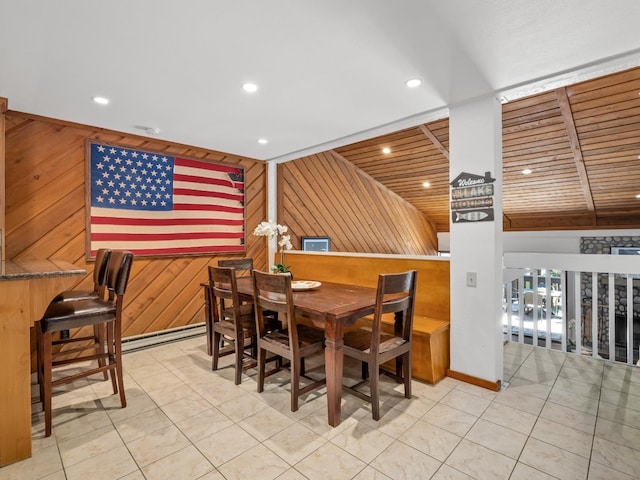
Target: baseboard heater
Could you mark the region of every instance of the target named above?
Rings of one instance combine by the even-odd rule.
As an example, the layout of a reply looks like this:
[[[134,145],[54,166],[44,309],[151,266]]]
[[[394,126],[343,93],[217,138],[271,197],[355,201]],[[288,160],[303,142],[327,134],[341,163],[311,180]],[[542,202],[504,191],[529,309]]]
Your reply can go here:
[[[122,352],[125,353],[134,351],[166,343],[168,343],[192,337],[204,335],[206,331],[205,323],[201,323],[183,327],[179,327],[155,332],[128,337],[122,339]],[[203,342],[205,341],[203,337]]]

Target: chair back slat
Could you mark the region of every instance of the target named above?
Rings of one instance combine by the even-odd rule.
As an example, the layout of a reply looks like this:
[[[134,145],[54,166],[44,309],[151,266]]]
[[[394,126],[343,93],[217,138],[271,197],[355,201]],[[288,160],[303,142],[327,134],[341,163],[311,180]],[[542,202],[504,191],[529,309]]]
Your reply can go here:
[[[253,258],[247,257],[248,258],[232,259],[222,259],[218,261],[218,267],[230,267],[235,268],[236,272],[236,276],[251,276],[254,267],[253,264]]]

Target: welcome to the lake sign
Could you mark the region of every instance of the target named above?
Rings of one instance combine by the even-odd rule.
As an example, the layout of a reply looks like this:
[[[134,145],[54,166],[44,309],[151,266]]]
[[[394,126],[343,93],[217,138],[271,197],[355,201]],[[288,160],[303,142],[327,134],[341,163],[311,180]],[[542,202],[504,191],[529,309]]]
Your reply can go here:
[[[494,221],[493,199],[495,179],[491,177],[490,172],[486,172],[484,176],[462,172],[450,183],[451,187],[451,199],[450,203],[452,223],[458,223],[488,221]]]

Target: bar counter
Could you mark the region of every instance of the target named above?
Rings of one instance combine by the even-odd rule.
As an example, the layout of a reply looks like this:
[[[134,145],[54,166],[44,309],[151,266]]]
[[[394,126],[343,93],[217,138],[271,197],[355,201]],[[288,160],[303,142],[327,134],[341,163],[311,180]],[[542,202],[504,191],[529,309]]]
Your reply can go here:
[[[31,446],[30,329],[42,316],[52,298],[58,293],[71,287],[78,279],[73,277],[85,275],[87,271],[68,262],[55,260],[18,260],[0,262],[0,456],[0,467],[31,456]]]

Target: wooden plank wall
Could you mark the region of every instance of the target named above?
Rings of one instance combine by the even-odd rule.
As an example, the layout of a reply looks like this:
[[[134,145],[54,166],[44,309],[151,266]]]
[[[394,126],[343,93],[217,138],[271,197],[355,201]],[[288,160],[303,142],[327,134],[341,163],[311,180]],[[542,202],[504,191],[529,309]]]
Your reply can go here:
[[[85,143],[88,138],[135,148],[140,148],[242,165],[246,173],[247,231],[266,218],[266,166],[263,162],[203,149],[169,143],[163,141],[9,111],[6,116],[6,246],[7,258],[46,258],[67,260],[88,270],[87,276],[78,282],[77,288],[90,288],[93,264],[85,260]],[[124,311],[123,334],[126,337],[204,322],[204,303],[200,283],[207,279],[207,264],[218,262],[215,256],[186,256],[175,258],[135,258]],[[267,268],[265,238],[247,235],[247,255],[253,257],[257,268]]]
[[[379,137],[336,148],[335,151],[376,180],[408,201],[424,214],[434,224],[439,232],[449,231],[450,214],[449,209],[449,119],[442,119],[427,124],[409,128]],[[389,148],[390,154],[383,153],[382,148]],[[425,188],[423,182],[428,182],[430,186]]]
[[[278,191],[279,223],[289,226],[294,249],[300,249],[302,236],[330,236],[332,251],[345,252],[432,255],[437,254],[437,240],[435,228],[416,208],[334,152],[327,152],[309,156],[279,165],[278,178]]]

